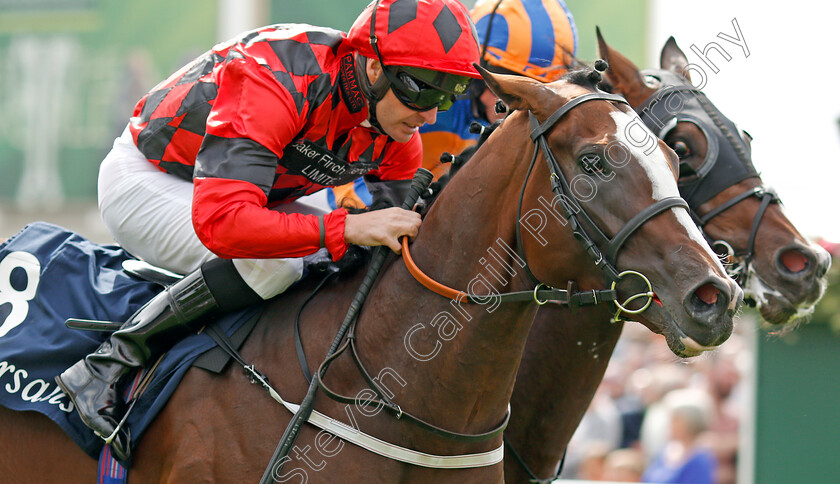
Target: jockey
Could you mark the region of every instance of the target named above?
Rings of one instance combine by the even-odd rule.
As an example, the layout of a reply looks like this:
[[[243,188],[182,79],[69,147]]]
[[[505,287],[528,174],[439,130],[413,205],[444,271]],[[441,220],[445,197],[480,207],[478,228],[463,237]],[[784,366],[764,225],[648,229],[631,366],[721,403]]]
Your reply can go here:
[[[314,215],[295,199],[330,186],[341,185],[367,173],[375,196],[400,203],[422,159],[418,127],[436,120],[437,112],[449,108],[455,96],[467,93],[471,79],[480,77],[473,64],[478,62],[480,49],[468,11],[456,0],[375,0],[359,15],[348,33],[306,25],[281,24],[259,28],[217,45],[158,85],[139,101],[127,127],[99,168],[99,204],[103,220],[116,241],[130,253],[150,263],[186,276],[144,305],[100,347],[57,377],[57,382],[74,403],[84,423],[112,444],[115,456],[124,461],[129,458],[130,436],[126,428],[115,432],[125,410],[117,388],[121,376],[160,355],[181,338],[202,328],[204,317],[239,309],[282,293],[302,276],[305,257],[317,252],[338,261],[349,245],[385,245],[399,252],[399,237],[417,235],[420,215],[396,207],[354,215],[343,209]]]
[[[493,72],[504,74],[524,75],[545,82],[555,81],[565,74],[573,62],[577,51],[577,29],[571,13],[563,0],[479,0],[470,13],[476,27],[482,51],[482,66]],[[437,179],[449,170],[449,165],[439,161],[444,152],[457,154],[476,143],[479,135],[468,131],[473,121],[487,126],[505,116],[494,111],[498,99],[481,80],[474,80],[469,94],[455,102],[451,109],[437,117],[437,122],[428,124],[420,128],[423,151],[423,167],[430,170]],[[362,207],[371,203],[370,191],[361,178],[354,182],[328,191],[328,202],[333,206]]]

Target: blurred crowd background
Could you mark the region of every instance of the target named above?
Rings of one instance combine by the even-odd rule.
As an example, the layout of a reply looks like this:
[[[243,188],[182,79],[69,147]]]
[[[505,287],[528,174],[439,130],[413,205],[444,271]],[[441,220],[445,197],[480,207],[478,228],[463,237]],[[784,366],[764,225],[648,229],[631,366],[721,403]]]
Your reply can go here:
[[[750,382],[755,368],[753,359],[756,319],[750,314],[742,317],[733,336],[717,351],[701,358],[678,361],[668,349],[662,337],[637,324],[626,324],[603,381],[591,405],[570,444],[562,476],[595,481],[640,482],[646,470],[655,466],[655,458],[674,444],[694,452],[709,452],[716,464],[712,472],[718,484],[733,484],[737,482],[738,449],[740,444],[739,428],[750,412]]]

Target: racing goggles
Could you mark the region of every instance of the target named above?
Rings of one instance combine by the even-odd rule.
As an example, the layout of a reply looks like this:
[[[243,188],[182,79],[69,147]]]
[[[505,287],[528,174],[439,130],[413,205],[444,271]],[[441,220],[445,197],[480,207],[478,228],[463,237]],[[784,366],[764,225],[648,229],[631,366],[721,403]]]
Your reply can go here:
[[[388,66],[384,71],[391,84],[392,91],[399,101],[408,108],[418,111],[426,111],[436,108],[440,111],[446,111],[451,107],[456,98],[468,92],[471,78],[422,68],[404,66],[394,67]]]

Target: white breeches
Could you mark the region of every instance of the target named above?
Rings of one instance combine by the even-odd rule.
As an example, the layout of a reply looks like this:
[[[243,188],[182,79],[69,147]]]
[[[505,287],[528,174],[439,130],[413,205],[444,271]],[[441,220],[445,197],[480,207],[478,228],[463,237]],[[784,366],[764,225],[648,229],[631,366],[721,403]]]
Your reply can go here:
[[[192,225],[191,214],[193,184],[160,170],[146,159],[133,142],[127,128],[120,137],[115,140],[113,148],[101,163],[98,180],[98,201],[100,213],[106,227],[116,242],[133,255],[156,266],[175,272],[185,274],[198,269],[202,263],[216,257],[199,240]],[[283,259],[233,259],[234,266],[248,286],[264,299],[268,299],[284,291],[302,276],[304,262],[298,258]],[[311,213],[324,213],[316,208],[300,203],[293,203],[279,207],[282,212]]]

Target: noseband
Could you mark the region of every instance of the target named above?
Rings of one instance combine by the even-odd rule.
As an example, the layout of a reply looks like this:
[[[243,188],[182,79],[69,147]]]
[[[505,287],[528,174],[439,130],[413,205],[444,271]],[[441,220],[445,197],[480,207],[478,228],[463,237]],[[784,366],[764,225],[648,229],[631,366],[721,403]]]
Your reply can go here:
[[[704,230],[704,235],[715,250],[725,253],[728,261],[727,272],[742,287],[746,284],[751,270],[750,266],[755,254],[755,241],[760,224],[766,211],[770,204],[780,202],[776,192],[763,186],[751,188],[721,204],[702,216],[697,213],[697,208],[730,187],[748,178],[760,178],[753,164],[746,141],[737,134],[740,130],[713,105],[701,91],[686,83],[683,78],[669,71],[661,70],[646,70],[641,75],[655,78],[663,84],[654,94],[637,108],[640,118],[662,140],[682,121],[691,122],[701,130],[707,142],[707,155],[696,171],[696,176],[681,178],[678,183],[682,197],[688,202],[690,215],[701,229],[712,219],[746,199],[754,196],[759,199],[760,205],[754,217],[747,245],[744,250],[736,251],[728,242],[711,240]]]
[[[575,237],[584,247],[596,266],[603,272],[612,291],[622,278],[633,276],[640,278],[647,286],[647,291],[632,296],[623,303],[614,300],[618,310],[612,320],[619,321],[622,313],[637,314],[647,309],[655,296],[649,281],[643,274],[633,271],[619,272],[616,268],[618,253],[628,238],[645,223],[657,215],[672,208],[681,207],[688,210],[688,204],[681,197],[667,197],[652,204],[633,217],[611,239],[604,233],[581,206],[575,202],[570,185],[548,144],[547,134],[563,116],[575,107],[587,101],[600,100],[629,104],[622,96],[599,91],[574,98],[559,108],[541,124],[533,114],[529,113],[531,129],[530,137],[539,149],[535,149],[520,196],[517,217],[521,217],[525,190],[539,153],[543,154],[550,172],[552,190],[559,202],[559,206]],[[522,243],[521,224],[516,223],[517,250],[522,260],[526,260]],[[535,277],[526,262],[524,271],[537,287],[546,286]],[[628,309],[629,302],[646,297],[646,301],[640,309]],[[596,237],[605,251],[600,250]]]

